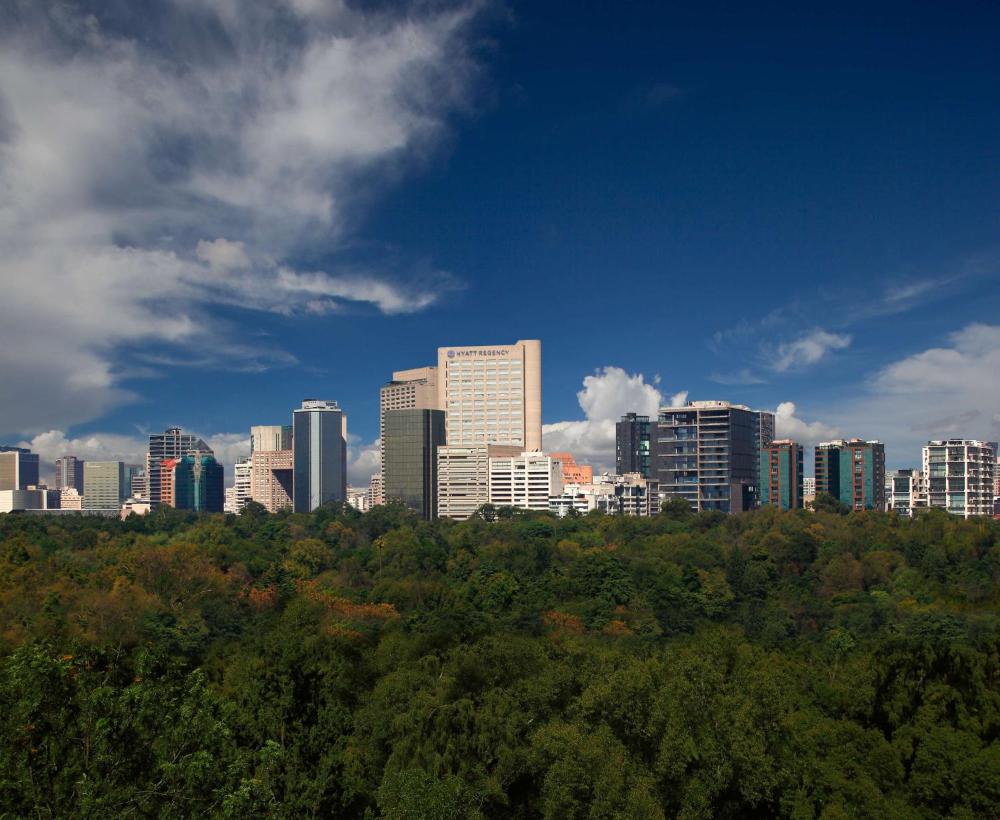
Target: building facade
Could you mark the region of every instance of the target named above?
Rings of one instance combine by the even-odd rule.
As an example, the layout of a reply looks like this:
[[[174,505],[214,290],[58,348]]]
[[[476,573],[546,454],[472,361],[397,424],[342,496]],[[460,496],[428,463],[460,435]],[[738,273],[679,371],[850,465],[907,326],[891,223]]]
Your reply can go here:
[[[541,452],[535,451],[506,456],[497,456],[489,458],[489,503],[496,507],[512,507],[520,509],[539,511],[550,511],[550,497],[563,495],[562,462]]]
[[[302,401],[302,406],[293,412],[293,439],[294,453],[293,486],[293,505],[295,512],[310,512],[328,502],[346,502],[346,473],[347,417],[335,401],[311,400]]]
[[[90,511],[119,512],[123,500],[127,497],[125,481],[125,464],[120,461],[87,461],[84,465],[84,483],[86,490],[83,499],[83,509]]]
[[[65,488],[74,488],[81,496],[84,492],[84,462],[71,454],[60,458],[55,461],[54,489],[61,490]]]
[[[867,441],[859,439],[842,440],[818,443],[815,448],[815,466],[816,494],[827,493],[853,510],[885,510],[885,460],[884,445],[877,440]]]
[[[192,453],[179,459],[173,469],[174,497],[174,505],[177,509],[201,512],[223,512],[225,499],[224,467],[210,454]]]
[[[759,502],[760,456],[762,448],[770,444],[769,432],[774,430],[773,414],[724,401],[694,401],[683,406],[661,408],[656,429],[656,469],[661,495],[683,497],[696,511],[715,510],[729,513],[753,509]]]
[[[489,461],[491,457],[516,456],[523,450],[519,447],[496,445],[448,445],[438,447],[438,517],[467,520],[481,507],[490,502]]]
[[[291,509],[293,505],[293,472],[294,454],[291,449],[265,451],[254,451],[251,457],[251,499],[265,507],[271,514],[283,509]]]
[[[380,388],[380,464],[385,465],[385,413],[394,410],[417,409],[440,410],[437,380],[437,366],[428,366],[392,372],[392,379]],[[380,495],[375,501],[379,504],[384,503],[385,498]],[[385,484],[383,472],[382,487]]]
[[[234,472],[233,499],[236,513],[241,512],[247,501],[252,497],[252,457],[245,457],[237,460],[234,466]]]
[[[616,474],[637,473],[647,478],[652,478],[656,468],[653,449],[655,445],[656,435],[655,431],[656,425],[648,416],[629,412],[616,423]]]
[[[923,471],[926,478],[928,506],[944,509],[950,513],[968,518],[976,516],[988,516],[993,514],[993,497],[996,462],[996,454],[990,442],[966,439],[931,440],[923,449]]]
[[[83,509],[83,496],[73,487],[64,487],[59,491],[59,506],[61,509],[74,510],[78,511]]]
[[[0,491],[18,491],[39,485],[39,455],[33,453],[27,448],[5,446],[0,448]]]
[[[164,459],[159,465],[160,483],[159,499],[149,499],[154,509],[163,506],[175,507],[175,469],[178,462],[179,458]]]
[[[542,450],[541,399],[541,343],[537,340],[523,340],[510,345],[451,347],[439,347],[437,374],[438,408],[446,411],[446,435],[449,445],[494,445],[519,447],[521,451]]]
[[[927,484],[925,475],[922,470],[909,468],[890,471],[887,470],[885,484],[886,510],[905,517],[912,517],[916,510],[927,508]]]
[[[193,434],[185,433],[179,427],[171,427],[162,432],[150,435],[145,467],[149,499],[154,510],[159,506],[163,494],[161,486],[162,462],[169,459],[178,459],[190,453],[196,452],[206,454],[212,454],[211,450],[205,442]]]
[[[433,409],[390,409],[385,412],[382,419],[383,481],[383,493],[385,501],[399,501],[425,518],[430,519],[437,517],[437,449],[445,444],[446,426],[444,411]]]
[[[578,465],[573,456],[567,452],[553,452],[548,454],[554,459],[559,461],[562,466],[562,478],[564,484],[590,484],[593,480],[593,467],[590,465]]]
[[[791,440],[775,440],[761,449],[760,470],[760,503],[762,507],[773,506],[782,510],[803,509],[804,483],[804,469],[803,446]]]
[[[284,450],[292,450],[293,429],[291,425],[258,425],[250,427],[251,453],[267,451],[268,452]]]

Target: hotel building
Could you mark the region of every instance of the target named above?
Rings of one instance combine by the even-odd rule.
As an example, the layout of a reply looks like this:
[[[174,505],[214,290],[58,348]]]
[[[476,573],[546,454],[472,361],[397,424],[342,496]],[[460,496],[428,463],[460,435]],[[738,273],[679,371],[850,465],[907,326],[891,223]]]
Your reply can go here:
[[[490,502],[490,457],[519,456],[523,451],[521,447],[479,444],[465,445],[448,445],[438,448],[438,516],[460,520],[468,519],[482,506]]]

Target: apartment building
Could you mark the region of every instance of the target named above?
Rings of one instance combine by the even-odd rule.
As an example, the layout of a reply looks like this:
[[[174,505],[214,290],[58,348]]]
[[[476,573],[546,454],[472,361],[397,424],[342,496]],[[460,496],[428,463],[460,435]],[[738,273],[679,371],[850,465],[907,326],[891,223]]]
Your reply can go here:
[[[945,509],[950,513],[968,518],[976,516],[988,516],[993,514],[994,481],[996,466],[996,454],[990,442],[966,439],[931,440],[923,449],[923,472],[926,477],[928,506]]]

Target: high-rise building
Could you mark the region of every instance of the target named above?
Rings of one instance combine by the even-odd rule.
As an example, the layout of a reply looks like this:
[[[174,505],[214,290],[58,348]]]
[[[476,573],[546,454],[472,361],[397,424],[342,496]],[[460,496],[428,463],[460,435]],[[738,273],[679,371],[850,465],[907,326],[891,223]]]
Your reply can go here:
[[[661,407],[656,428],[656,463],[660,495],[682,497],[697,511],[713,510],[736,512],[752,509],[759,503],[760,453],[768,428],[773,429],[773,414],[724,401],[694,401],[680,407]],[[768,423],[762,416],[772,417]]]
[[[32,453],[30,449],[3,445],[0,449],[0,490],[7,490],[12,491],[25,490],[30,486],[37,486],[39,482],[39,455]]]
[[[295,512],[310,512],[331,501],[346,502],[346,471],[347,417],[335,401],[315,400],[304,400],[301,407],[293,411],[294,472],[293,479],[293,503]]]
[[[258,425],[250,427],[251,443],[251,453],[259,452],[288,451],[292,450],[292,425]]]
[[[247,501],[250,500],[252,493],[252,457],[245,457],[237,460],[234,466],[234,493],[235,513],[241,512]]]
[[[125,478],[126,498],[135,496],[137,487],[140,491],[145,485],[145,471],[143,465],[129,464],[125,464]]]
[[[293,505],[293,473],[294,453],[289,449],[266,451],[254,451],[252,457],[251,480],[251,496],[252,500],[263,505],[268,512],[275,513],[282,509],[291,509]]]
[[[180,458],[170,458],[162,461],[159,466],[160,484],[160,492],[158,500],[150,498],[153,510],[160,506],[176,507],[175,494],[175,469]]]
[[[562,465],[560,461],[539,451],[489,458],[489,503],[497,507],[511,507],[528,510],[545,511],[550,510],[550,498],[563,494]]]
[[[522,448],[514,446],[477,444],[473,445],[446,445],[438,448],[438,517],[467,520],[481,507],[490,502],[490,481],[489,462],[491,457],[516,456],[522,452]]]
[[[590,484],[593,480],[593,467],[590,465],[578,465],[572,455],[567,452],[553,452],[548,454],[554,459],[559,461],[562,465],[562,476],[564,484]]]
[[[872,510],[885,511],[885,463],[884,444],[875,440],[850,439],[818,443],[815,448],[815,466],[816,494],[827,493],[853,510]]]
[[[542,450],[541,399],[541,343],[537,340],[525,340],[509,345],[454,347],[439,347],[437,373],[438,407],[446,411],[446,436],[450,446],[497,445],[519,447],[521,451]]]
[[[84,485],[86,489],[83,500],[83,509],[88,511],[119,512],[122,501],[126,498],[125,473],[125,465],[120,461],[86,461],[84,465]]]
[[[616,423],[616,474],[637,473],[648,478],[653,476],[655,469],[655,460],[653,452],[656,438],[655,425],[648,416],[629,412]]]
[[[161,487],[161,463],[168,459],[176,459],[193,452],[212,454],[211,450],[205,442],[192,434],[185,433],[178,427],[167,428],[163,433],[151,434],[149,438],[149,447],[146,458],[146,471],[148,492],[152,508],[157,509],[163,494]]]
[[[385,464],[385,414],[391,410],[414,409],[430,409],[443,410],[439,403],[437,379],[437,367],[429,366],[393,372],[392,379],[380,389],[380,446],[381,464]],[[385,498],[379,497],[375,503],[384,503]],[[384,484],[384,466],[383,469],[383,486]]]
[[[177,509],[201,512],[222,512],[224,508],[225,488],[223,467],[211,454],[193,453],[179,459],[173,469],[174,497],[174,505]]]
[[[760,463],[760,506],[775,506],[782,510],[798,509],[803,507],[803,471],[804,467],[803,446],[791,440],[773,440],[762,448]]]
[[[73,488],[80,494],[84,494],[84,462],[72,455],[67,455],[55,460],[55,472],[53,488],[59,490],[66,488]]]
[[[140,500],[149,500],[149,492],[146,472],[144,470],[133,474],[131,480],[131,497]]]
[[[963,439],[931,440],[923,449],[923,472],[926,478],[928,506],[946,509],[950,513],[966,517],[992,515],[996,454],[989,442]]]
[[[886,471],[885,488],[886,510],[905,517],[913,517],[915,510],[927,507],[927,485],[925,476],[922,470],[910,468]]]
[[[437,451],[445,442],[445,411],[430,409],[389,409],[383,414],[382,427],[384,497],[386,501],[399,501],[429,520],[437,516]]]

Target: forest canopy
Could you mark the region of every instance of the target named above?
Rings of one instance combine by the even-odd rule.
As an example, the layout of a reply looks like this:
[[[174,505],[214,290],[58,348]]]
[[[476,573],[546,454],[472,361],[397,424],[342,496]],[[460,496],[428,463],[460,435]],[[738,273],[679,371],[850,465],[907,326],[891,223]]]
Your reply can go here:
[[[499,510],[465,522],[426,522],[393,504],[364,513],[334,505],[310,514],[269,514],[253,504],[241,515],[198,515],[166,510],[142,518],[0,516],[0,816],[527,818],[791,817],[966,818],[1000,815],[1000,521],[958,519],[935,510],[912,520],[875,512],[755,512],[723,517],[671,505],[654,518],[554,516]]]

